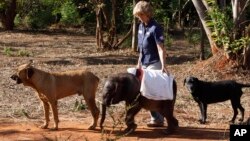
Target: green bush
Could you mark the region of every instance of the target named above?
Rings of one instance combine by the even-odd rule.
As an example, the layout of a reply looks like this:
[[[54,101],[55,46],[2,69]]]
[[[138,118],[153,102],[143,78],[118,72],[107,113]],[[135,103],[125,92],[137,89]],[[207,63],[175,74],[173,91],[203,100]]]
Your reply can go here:
[[[52,23],[53,20],[54,22],[54,16],[52,14],[52,9],[49,7],[37,6],[39,7],[37,7],[30,11],[26,17],[25,16],[24,23],[33,29],[40,29],[45,28]]]
[[[15,17],[14,22],[15,26],[19,26],[22,25],[22,19],[20,15],[21,14],[17,14]]]
[[[61,10],[61,16],[62,16],[60,20],[60,22],[66,25],[78,25],[80,23],[79,18],[79,14],[77,10],[77,7],[73,2],[69,1],[67,2],[66,2],[62,5]]]
[[[194,47],[199,44],[200,40],[201,40],[201,36],[200,33],[199,33],[196,31],[187,31],[189,32],[185,32],[185,37],[192,46]]]

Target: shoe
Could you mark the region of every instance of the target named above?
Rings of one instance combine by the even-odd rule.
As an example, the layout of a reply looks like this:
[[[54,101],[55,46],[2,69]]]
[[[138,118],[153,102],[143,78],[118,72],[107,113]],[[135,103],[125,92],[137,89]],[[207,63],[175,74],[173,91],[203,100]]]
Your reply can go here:
[[[147,127],[163,127],[164,125],[164,123],[163,122],[151,121],[148,123],[147,122]]]

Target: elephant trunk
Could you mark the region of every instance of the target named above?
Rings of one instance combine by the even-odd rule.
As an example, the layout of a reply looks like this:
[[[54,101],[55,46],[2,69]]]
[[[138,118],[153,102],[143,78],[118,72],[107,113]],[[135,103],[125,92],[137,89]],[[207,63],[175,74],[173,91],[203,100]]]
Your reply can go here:
[[[103,129],[103,124],[105,119],[106,113],[106,105],[104,104],[102,104],[102,114],[100,124],[100,128]]]

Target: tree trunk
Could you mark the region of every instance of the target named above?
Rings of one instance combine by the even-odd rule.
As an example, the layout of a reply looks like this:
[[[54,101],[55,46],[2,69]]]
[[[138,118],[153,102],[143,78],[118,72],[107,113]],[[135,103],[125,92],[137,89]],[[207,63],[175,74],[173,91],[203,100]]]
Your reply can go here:
[[[133,26],[132,24],[130,29],[124,37],[118,42],[114,45],[114,49],[117,49],[129,36],[130,38],[130,36],[132,32]]]
[[[0,19],[4,28],[7,30],[13,30],[14,26],[14,21],[16,14],[16,0],[11,0],[7,5],[6,9],[2,11],[0,11]]]
[[[131,35],[131,31],[130,31],[124,36],[120,42],[118,39],[116,25],[116,16],[120,14],[116,13],[120,11],[117,10],[117,5],[116,0],[107,1],[105,0],[92,0],[92,1],[96,6],[96,35],[97,47],[101,49],[105,49],[109,50],[113,49],[117,49],[128,36]]]
[[[108,15],[108,11],[106,5],[103,0],[92,0],[92,1],[96,6],[96,10],[95,8],[96,14],[96,37],[97,47],[100,49],[110,49],[111,47],[111,45],[109,41],[111,40],[111,36],[110,32],[114,32],[111,30],[110,31],[111,26],[110,21],[110,16]],[[104,40],[104,36],[103,35],[105,31],[106,33],[106,40]],[[104,27],[105,29],[102,28]],[[103,19],[102,17],[103,15]],[[104,22],[103,20],[104,18]],[[105,30],[106,28],[106,32]]]
[[[96,10],[96,43],[98,48],[100,48],[99,35],[100,27],[99,14],[99,10]]]
[[[236,23],[239,11],[238,12],[238,7],[239,3],[238,0],[231,0],[232,6],[233,18],[233,22]]]
[[[118,42],[118,39],[116,31],[116,0],[112,0],[112,13],[111,22],[111,26],[109,32],[111,33],[109,33],[111,37],[110,42],[112,46],[112,48],[117,49],[118,46],[116,46]]]
[[[206,23],[206,15],[205,13],[207,9],[204,3],[200,0],[192,0],[193,3],[195,8],[196,8],[197,14],[198,12],[199,17],[204,29],[209,41],[211,49],[213,55],[219,50],[217,46],[213,40],[211,36],[212,31],[209,29]]]
[[[244,50],[244,56],[243,65],[246,69],[250,69],[250,47],[248,46],[249,47],[245,47]]]
[[[239,7],[238,9],[239,4],[238,0],[231,0],[232,8],[232,13],[234,26],[233,31],[233,39],[236,39],[237,37],[237,31],[238,27],[237,20],[239,19],[237,19],[239,15]]]
[[[222,9],[226,8],[226,0],[218,0],[217,2],[219,6],[220,9]]]
[[[245,21],[245,12],[246,14],[245,10],[248,4],[246,4],[250,1],[248,0],[240,0],[242,1],[235,0],[231,0],[233,16],[233,21],[234,25],[233,32],[234,34],[233,39],[238,39],[242,37],[243,35],[242,31],[244,31],[245,25],[246,24],[242,21]]]
[[[248,45],[248,46],[244,48],[243,56],[244,55],[243,65],[246,69],[250,69],[250,45]],[[241,21],[245,21],[246,10],[245,10],[247,6],[248,6],[250,1],[248,0],[243,0],[242,2],[241,0],[240,8],[241,6],[241,11],[239,17],[240,15],[239,19],[240,17],[239,23],[241,23]],[[240,25],[240,30],[243,31],[247,31],[244,29],[247,25],[246,24],[246,21],[245,23]],[[247,36],[249,39],[250,35],[244,35]]]
[[[100,15],[101,11],[100,13],[101,9],[99,8],[97,8],[96,11],[96,40],[97,46],[99,49],[102,48],[103,45],[102,40],[103,42],[102,35],[102,31],[101,20]]]
[[[137,25],[137,21],[135,16],[133,16],[133,20],[132,31],[132,47],[133,51],[137,51],[137,38],[138,31],[137,27],[138,29]],[[134,8],[136,4],[136,0],[133,0],[133,6]]]
[[[200,24],[201,36],[200,49],[200,60],[204,60],[205,58],[205,53],[204,49],[205,45],[205,36],[206,38],[205,33],[203,26]]]

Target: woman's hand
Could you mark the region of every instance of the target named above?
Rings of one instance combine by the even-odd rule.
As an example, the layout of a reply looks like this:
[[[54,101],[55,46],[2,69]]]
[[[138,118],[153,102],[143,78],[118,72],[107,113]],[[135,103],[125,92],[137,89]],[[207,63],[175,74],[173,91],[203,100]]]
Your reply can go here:
[[[139,64],[137,64],[136,68],[139,69],[141,69],[141,65]]]
[[[168,76],[169,74],[169,72],[166,66],[163,66],[162,68],[162,72],[167,74]]]

